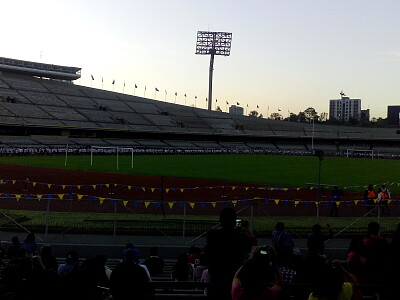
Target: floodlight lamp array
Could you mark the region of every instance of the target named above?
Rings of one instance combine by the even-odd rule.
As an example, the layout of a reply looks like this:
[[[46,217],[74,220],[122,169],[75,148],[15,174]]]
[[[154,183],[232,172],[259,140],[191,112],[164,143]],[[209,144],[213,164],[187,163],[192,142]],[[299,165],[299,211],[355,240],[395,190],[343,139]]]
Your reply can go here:
[[[197,33],[196,54],[204,55],[208,55],[210,54],[228,56],[230,55],[231,44],[232,38],[232,33],[224,32],[218,32],[198,31]]]

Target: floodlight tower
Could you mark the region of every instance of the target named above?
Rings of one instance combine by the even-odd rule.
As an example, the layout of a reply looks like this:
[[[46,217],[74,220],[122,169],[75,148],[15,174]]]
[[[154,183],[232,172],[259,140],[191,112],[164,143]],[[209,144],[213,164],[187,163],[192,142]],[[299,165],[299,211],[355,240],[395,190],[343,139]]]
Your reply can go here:
[[[232,33],[222,32],[197,31],[196,54],[205,55],[211,55],[210,59],[209,80],[208,110],[211,110],[212,104],[212,84],[213,72],[214,56],[217,55],[229,56],[231,47]]]

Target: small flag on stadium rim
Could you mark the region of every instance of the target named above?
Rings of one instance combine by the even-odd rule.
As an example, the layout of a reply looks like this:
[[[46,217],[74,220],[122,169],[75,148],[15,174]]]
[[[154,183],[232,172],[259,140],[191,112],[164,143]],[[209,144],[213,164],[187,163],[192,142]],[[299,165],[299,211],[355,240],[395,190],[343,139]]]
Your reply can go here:
[[[165,93],[167,96],[167,91],[165,89]]]
[[[112,84],[115,84],[115,80],[113,78]]]
[[[230,102],[226,101],[226,104],[229,105],[229,103]]]
[[[280,111],[282,110],[278,108],[278,111]]]
[[[249,105],[247,103],[247,107],[249,107]]]
[[[175,96],[177,96],[177,92],[175,92]]]
[[[158,92],[159,92],[158,88],[155,88],[155,91]]]
[[[208,100],[206,96],[206,98],[206,103]]]
[[[238,103],[237,101],[237,105],[240,105],[239,101]]]
[[[217,103],[217,98],[216,101]]]
[[[197,99],[197,95],[195,95],[195,99]]]
[[[137,85],[135,83],[135,88],[137,88]]]
[[[185,92],[184,97],[187,97],[186,93]]]
[[[259,108],[259,106],[257,104],[257,108]]]
[[[91,79],[94,80],[94,76],[92,75],[91,74]]]

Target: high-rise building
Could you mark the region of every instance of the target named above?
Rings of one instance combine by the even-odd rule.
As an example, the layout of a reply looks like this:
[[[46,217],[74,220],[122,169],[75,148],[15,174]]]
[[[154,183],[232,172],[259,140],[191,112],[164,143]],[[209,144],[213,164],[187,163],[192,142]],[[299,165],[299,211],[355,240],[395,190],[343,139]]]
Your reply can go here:
[[[389,125],[395,125],[399,126],[400,124],[400,106],[388,106],[387,119],[388,126]]]
[[[341,121],[348,121],[352,118],[360,120],[361,116],[361,99],[351,99],[341,92],[341,99],[330,100],[329,117],[331,119],[335,119]]]
[[[229,108],[229,112],[230,114],[243,115],[244,111],[243,107],[238,106],[234,105],[231,105]]]

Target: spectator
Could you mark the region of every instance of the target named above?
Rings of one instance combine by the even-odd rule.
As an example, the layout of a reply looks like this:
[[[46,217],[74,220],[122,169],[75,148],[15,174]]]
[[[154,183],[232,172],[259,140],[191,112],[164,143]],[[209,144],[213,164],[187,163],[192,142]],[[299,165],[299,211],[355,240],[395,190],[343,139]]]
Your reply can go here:
[[[376,222],[371,222],[368,224],[367,235],[364,240],[365,255],[366,275],[367,283],[376,284],[383,283],[388,253],[389,253],[389,244],[385,238],[379,234],[380,229],[380,225]]]
[[[131,251],[134,256],[134,262],[145,270],[146,273],[150,282],[152,281],[151,276],[149,270],[146,265],[140,263],[139,251],[134,247],[132,243],[128,243],[125,248],[123,255],[124,258],[127,251]]]
[[[255,300],[264,299],[277,300],[283,288],[283,281],[278,269],[274,249],[270,247],[258,247],[253,250],[253,252],[251,256],[235,274],[232,284],[232,300]]]
[[[22,242],[21,248],[25,250],[25,255],[28,257],[32,257],[35,255],[37,255],[37,248],[38,250],[37,244],[35,241],[35,235],[33,232],[29,232],[27,236],[23,243]]]
[[[398,293],[398,273],[400,269],[400,222],[397,226],[397,229],[390,244],[389,251],[389,259],[390,263],[389,266],[387,279],[386,283],[387,297],[390,300],[396,300],[399,298]]]
[[[124,261],[117,266],[113,271],[111,275],[110,282],[111,293],[114,300],[120,300],[139,299],[144,300],[151,299],[152,294],[151,289],[149,284],[149,280],[145,270],[135,262],[137,255],[132,249],[126,249],[124,252]]]
[[[272,233],[272,240],[273,246],[277,255],[277,262],[279,266],[286,266],[291,265],[294,243],[289,233],[285,232],[285,226],[283,222],[278,222],[275,227],[275,229]]]
[[[52,253],[52,247],[48,245],[45,245],[41,250],[40,256],[43,264],[47,271],[48,270],[57,273],[58,269],[58,264],[56,258]]]
[[[188,262],[192,264],[198,264],[199,261],[198,261],[200,257],[202,252],[200,248],[196,246],[192,245],[189,250],[189,253]]]
[[[207,269],[208,269],[208,265],[206,253],[205,255],[204,253],[200,256],[198,265],[194,267],[194,281],[199,282],[200,282],[204,271]]]
[[[321,256],[325,257],[325,242],[329,239],[333,237],[333,232],[331,227],[330,224],[327,224],[328,232],[329,232],[328,236],[323,235],[321,232],[322,227],[318,224],[312,226],[312,231],[309,235],[307,241],[307,246],[308,250],[307,255],[310,256]]]
[[[353,291],[353,279],[342,266],[339,261],[333,261],[333,266],[326,265],[322,265],[318,272],[318,276],[314,276],[313,287],[313,292],[309,296],[308,300],[348,300],[352,299]]]
[[[208,290],[208,298],[220,300],[231,299],[232,278],[238,269],[243,263],[247,256],[251,251],[251,247],[256,244],[256,240],[247,233],[236,227],[236,212],[233,208],[229,207],[223,209],[220,214],[220,222],[221,228],[216,230],[209,231],[207,235],[207,240],[206,253],[208,258],[210,282]]]
[[[164,262],[163,259],[158,256],[158,248],[156,247],[151,247],[150,252],[150,257],[147,258],[143,263],[148,269],[151,276],[154,276],[159,275],[163,273],[164,266]]]
[[[20,252],[21,246],[21,244],[18,237],[16,236],[15,235],[12,239],[12,243],[7,250],[6,256],[8,259],[12,259],[16,257]]]
[[[365,267],[366,259],[364,251],[363,239],[359,237],[352,237],[348,251],[346,262],[347,260],[347,268],[350,274],[352,274],[355,279],[356,283],[362,282],[364,277],[365,271]]]
[[[186,253],[182,253],[173,267],[172,274],[172,276],[175,281],[186,281],[193,280],[193,267],[188,261],[188,256]]]
[[[67,254],[66,258],[65,263],[60,265],[58,268],[58,275],[62,276],[66,275],[79,268],[79,254],[75,251],[69,251]]]

